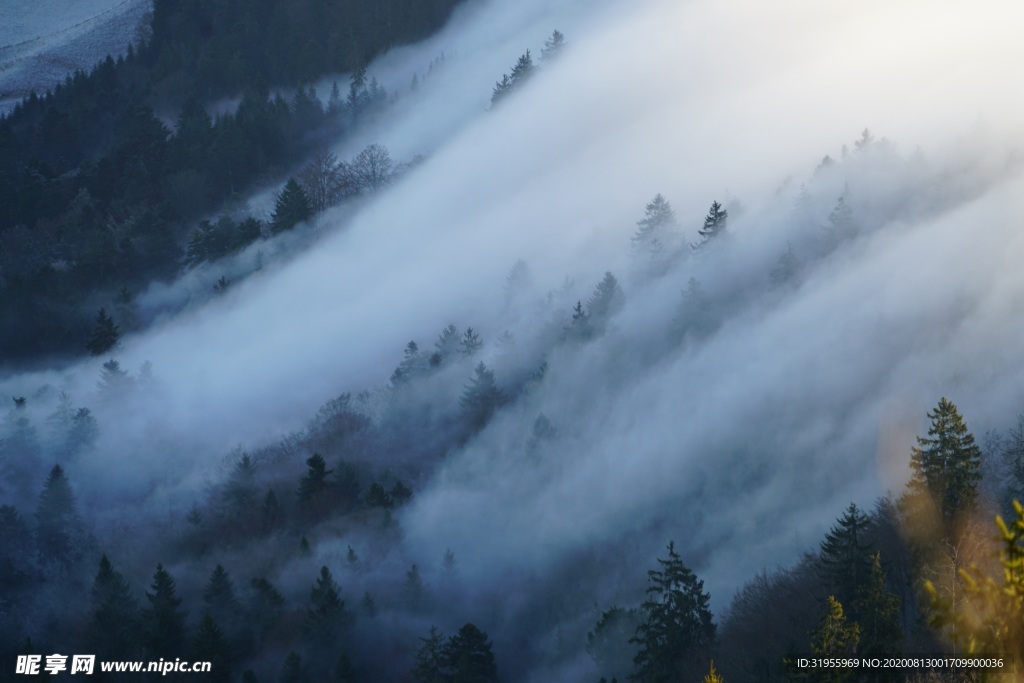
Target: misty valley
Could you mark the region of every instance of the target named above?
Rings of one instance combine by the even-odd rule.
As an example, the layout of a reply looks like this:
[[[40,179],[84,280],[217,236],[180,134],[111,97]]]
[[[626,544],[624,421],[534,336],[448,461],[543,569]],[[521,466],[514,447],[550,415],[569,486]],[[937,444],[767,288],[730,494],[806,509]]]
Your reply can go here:
[[[452,0],[153,2],[146,12],[77,8],[74,41],[53,7],[17,2],[6,12],[34,36],[1,48],[96,59],[59,80],[27,58],[0,65],[0,85],[35,88],[0,116],[0,398],[0,576],[0,682],[25,678],[319,683],[1019,681],[1024,645],[1024,313],[1021,101],[998,77],[1021,49],[1011,27],[1023,10],[986,0],[981,10],[879,2],[815,10],[795,0],[778,3]],[[106,55],[113,30],[127,35],[122,52]]]

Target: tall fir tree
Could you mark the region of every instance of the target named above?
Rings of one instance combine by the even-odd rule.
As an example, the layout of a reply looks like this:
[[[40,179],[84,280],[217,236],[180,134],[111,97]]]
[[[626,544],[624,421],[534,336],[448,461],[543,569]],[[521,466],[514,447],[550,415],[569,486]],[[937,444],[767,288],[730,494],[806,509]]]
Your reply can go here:
[[[98,657],[109,659],[131,659],[138,653],[139,641],[139,625],[138,604],[127,582],[121,574],[114,569],[106,554],[101,557],[98,571],[91,590],[92,618],[88,639],[90,647],[94,648]]]
[[[503,399],[503,395],[497,385],[493,371],[487,368],[485,364],[481,361],[474,370],[474,375],[469,384],[465,386],[460,401],[463,417],[469,430],[474,431],[481,429],[488,421]]]
[[[727,225],[728,217],[728,213],[719,202],[713,201],[708,213],[704,219],[703,227],[698,231],[702,239],[701,246],[705,245],[725,232]]]
[[[862,586],[868,580],[871,564],[871,546],[868,539],[868,533],[871,527],[870,518],[852,502],[826,535],[820,546],[819,559],[822,577],[831,593],[843,604],[852,605]],[[856,619],[857,614],[851,614],[852,618]]]
[[[682,679],[714,645],[717,630],[709,607],[709,595],[703,591],[703,582],[684,564],[673,543],[669,541],[667,559],[657,559],[661,569],[648,570],[649,585],[646,591],[647,598],[641,607],[645,617],[631,642],[640,646],[634,661],[634,671],[632,679],[638,683],[673,683]]]
[[[82,550],[84,530],[76,509],[75,497],[63,470],[59,465],[54,465],[41,492],[35,514],[36,522],[36,548],[42,562],[55,562],[69,566]]]
[[[881,554],[876,552],[871,558],[870,572],[866,580],[861,586],[855,603],[860,634],[858,654],[867,657],[892,657],[900,654],[903,634],[900,624],[899,601],[897,597],[886,589],[885,574],[882,567]],[[882,675],[878,681],[895,681],[898,677]]]
[[[175,581],[162,564],[158,564],[151,586],[151,592],[145,594],[150,606],[142,611],[142,627],[144,642],[151,659],[162,657],[166,659],[184,655],[185,643],[185,615],[180,609],[181,600],[177,597]]]
[[[446,666],[450,672],[448,680],[452,683],[497,683],[498,679],[497,665],[493,654],[492,645],[488,638],[487,634],[471,623],[466,623],[456,634],[450,637],[444,648],[444,658]]]
[[[812,633],[811,648],[815,655],[822,658],[839,658],[848,657],[856,653],[860,631],[858,625],[848,623],[841,603],[831,594],[826,601],[826,613]],[[855,670],[846,666],[813,670],[810,677],[814,681],[824,683],[841,683],[852,679]]]
[[[105,308],[101,307],[98,312],[95,325],[86,346],[92,356],[99,356],[104,354],[115,346],[119,339],[119,329],[111,317],[107,315]]]
[[[917,437],[917,446],[913,448],[910,465],[913,474],[908,484],[907,493],[910,499],[928,499],[940,513],[944,529],[949,532],[960,515],[973,509],[978,493],[977,487],[981,477],[981,450],[976,444],[956,406],[944,396],[934,411],[927,413],[931,422],[927,437]]]
[[[312,215],[312,209],[309,199],[294,177],[289,179],[276,201],[271,223],[271,233],[276,234],[292,229],[298,224],[309,219]]]

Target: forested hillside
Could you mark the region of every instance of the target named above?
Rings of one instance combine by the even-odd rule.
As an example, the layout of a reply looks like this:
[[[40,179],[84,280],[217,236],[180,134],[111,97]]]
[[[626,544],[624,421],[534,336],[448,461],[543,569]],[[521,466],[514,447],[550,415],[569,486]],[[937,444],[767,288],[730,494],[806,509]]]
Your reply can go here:
[[[390,47],[424,37],[440,27],[456,2],[278,3],[183,3],[158,0],[154,5],[151,39],[116,59],[109,57],[88,73],[71,74],[51,92],[30,97],[0,121],[0,339],[0,356],[5,364],[79,354],[85,348],[98,308],[124,306],[151,281],[172,279],[183,269],[188,234],[196,221],[225,207],[258,184],[274,183],[318,149],[325,137],[336,138],[385,103],[389,95],[364,70],[372,58]],[[258,239],[264,228],[251,221],[229,234],[224,250],[235,250]],[[317,93],[308,84],[328,74],[354,74],[331,92]],[[241,100],[232,110],[213,115],[208,108],[224,98]],[[124,331],[140,322],[121,315]]]
[[[96,680],[150,680],[154,674],[104,671],[104,661],[210,662],[210,672],[170,671],[166,679],[246,682],[549,683],[1017,680],[1023,645],[1024,457],[1022,216],[1022,103],[992,75],[1021,50],[1013,23],[915,0],[812,11],[799,0],[759,3],[496,0],[451,11],[451,6],[330,3],[157,3],[151,40],[25,104],[0,124],[6,198],[0,257],[3,360],[0,419],[0,682],[60,654],[96,654]],[[1004,661],[984,668],[919,663],[944,654]],[[857,661],[857,666],[810,668],[803,660]],[[927,12],[911,51],[905,26]]]

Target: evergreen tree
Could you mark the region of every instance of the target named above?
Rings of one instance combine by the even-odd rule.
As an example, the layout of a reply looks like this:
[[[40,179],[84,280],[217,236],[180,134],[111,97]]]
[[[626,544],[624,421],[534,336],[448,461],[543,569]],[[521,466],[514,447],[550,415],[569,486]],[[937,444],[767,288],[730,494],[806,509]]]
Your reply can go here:
[[[472,327],[466,329],[464,335],[459,344],[459,350],[462,355],[468,357],[476,354],[483,347],[483,343],[478,334],[474,331]]]
[[[579,299],[573,309],[573,314],[569,324],[564,330],[564,338],[580,342],[584,342],[590,340],[595,334],[594,325],[591,323],[589,315],[582,305]]]
[[[650,256],[658,252],[669,242],[674,240],[674,231],[676,223],[676,218],[669,202],[659,192],[645,207],[645,216],[637,222],[637,228],[631,240],[634,254],[646,256]]]
[[[118,361],[112,359],[103,364],[98,385],[99,394],[106,399],[111,399],[116,397],[127,389],[131,384],[131,379],[126,371],[121,368]]]
[[[471,623],[466,623],[458,633],[450,638],[444,649],[444,661],[450,672],[448,680],[452,683],[498,683],[497,668],[488,635]]]
[[[907,486],[910,499],[928,497],[940,512],[945,527],[948,531],[959,514],[972,510],[978,493],[977,486],[981,478],[981,451],[965,424],[956,406],[944,396],[934,411],[928,413],[931,424],[928,430],[928,437],[917,437],[918,446],[913,448],[911,462],[912,477]]]
[[[792,248],[791,244],[787,242],[787,249],[779,258],[769,277],[770,282],[773,287],[780,287],[788,283],[793,281],[797,274],[799,264]]]
[[[661,569],[647,571],[650,584],[646,590],[647,598],[641,607],[645,617],[630,642],[638,644],[639,650],[634,660],[635,669],[632,679],[641,683],[669,683],[680,680],[714,644],[716,629],[709,606],[709,595],[703,592],[703,583],[684,563],[674,548],[674,542],[668,542],[668,559],[657,559]]]
[[[703,228],[698,231],[702,239],[701,246],[707,243],[724,233],[727,223],[728,215],[726,210],[717,201],[713,201],[708,213],[704,220]]]
[[[714,331],[718,324],[715,318],[711,304],[700,282],[695,277],[691,277],[688,282],[687,289],[682,291],[682,295],[672,325],[672,338],[678,343],[689,337],[700,339]]]
[[[867,581],[871,565],[871,547],[867,537],[872,523],[867,515],[851,502],[844,513],[826,535],[821,544],[819,558],[822,576],[829,590],[842,603],[852,605],[863,584]],[[852,617],[856,620],[857,615],[853,613]]]
[[[444,639],[442,634],[436,627],[431,626],[428,636],[419,640],[423,643],[417,652],[414,666],[411,673],[416,683],[449,683]]]
[[[271,233],[276,234],[292,229],[297,224],[307,220],[312,216],[312,210],[309,199],[294,177],[289,179],[276,201],[271,223]]]
[[[546,40],[541,53],[541,62],[546,63],[550,62],[558,57],[563,51],[565,47],[564,35],[556,29],[552,33],[550,37]]]
[[[437,351],[445,361],[455,357],[459,351],[460,343],[460,336],[457,327],[453,324],[448,324],[444,329],[435,343],[435,347]]]
[[[715,669],[713,661],[710,664],[709,672],[704,676],[702,683],[724,683],[724,680],[721,675],[719,675]]]
[[[253,578],[250,582],[250,596],[247,601],[246,612],[247,617],[262,639],[280,622],[284,611],[284,599],[280,592],[265,578]]]
[[[811,647],[814,654],[824,658],[837,658],[848,657],[856,653],[859,637],[859,628],[857,624],[848,624],[841,604],[835,597],[830,595],[827,600],[826,613],[812,633]],[[812,678],[817,681],[836,683],[851,680],[854,669],[837,667],[835,668],[815,670]]]
[[[230,668],[231,653],[227,639],[208,610],[203,615],[199,624],[195,641],[193,647],[193,656],[195,660],[212,662],[209,680],[216,683],[230,683],[232,679]]]
[[[397,480],[388,492],[388,496],[396,507],[406,503],[412,498],[412,492],[401,480]]]
[[[142,613],[142,629],[144,641],[151,659],[162,657],[169,658],[183,655],[185,640],[185,615],[179,608],[181,601],[176,595],[175,581],[162,565],[158,564],[151,586],[152,593],[147,592],[146,597],[150,605]]]
[[[310,593],[310,603],[307,613],[305,633],[326,649],[336,645],[344,628],[348,625],[350,618],[340,597],[340,590],[328,568],[324,565]]]
[[[860,588],[856,603],[857,619],[860,630],[858,653],[863,656],[880,658],[896,656],[901,653],[900,643],[904,637],[900,626],[899,599],[885,588],[885,575],[882,568],[880,552],[871,556],[870,574]],[[892,675],[885,680],[896,680]]]
[[[474,375],[469,384],[465,386],[460,402],[463,417],[468,427],[473,431],[480,429],[485,425],[502,401],[503,396],[495,380],[494,373],[481,361],[474,370]]]
[[[292,651],[286,656],[279,679],[279,683],[312,683],[312,680],[298,653]]]
[[[119,329],[112,319],[106,313],[105,308],[100,308],[97,316],[95,325],[89,340],[86,345],[92,356],[99,356],[104,354],[115,346],[119,339]]]
[[[534,66],[529,49],[523,55],[521,55],[512,69],[510,77],[514,87],[519,87],[534,74]]]
[[[98,571],[91,590],[92,620],[89,636],[90,646],[94,648],[99,657],[113,659],[124,659],[133,657],[137,653],[138,643],[138,604],[123,576],[114,569],[105,553],[101,558]]]
[[[606,272],[604,277],[597,285],[593,295],[588,303],[588,315],[595,324],[603,324],[612,315],[623,307],[625,297],[617,280],[611,272]]]
[[[417,565],[413,564],[406,574],[406,579],[403,587],[402,596],[402,601],[405,607],[409,610],[415,612],[422,610],[427,606],[428,598],[428,593]]]
[[[637,652],[635,636],[643,618],[643,612],[639,609],[626,609],[614,606],[602,612],[592,631],[587,634],[586,651],[594,661],[600,673],[613,678],[625,680],[630,675]]]
[[[218,564],[213,571],[203,591],[202,598],[208,614],[219,624],[229,627],[234,626],[241,609],[241,605],[236,595],[234,585],[227,572],[222,565]]]
[[[39,556],[45,562],[57,562],[69,566],[80,550],[83,533],[82,525],[77,513],[74,495],[62,468],[58,465],[54,465],[41,492],[35,514],[36,522],[36,545]]]
[[[355,670],[350,658],[347,652],[342,652],[335,667],[334,676],[334,683],[357,683],[357,678]]]
[[[329,485],[327,478],[334,471],[326,469],[326,460],[318,453],[314,453],[306,462],[308,469],[307,474],[300,479],[299,496],[301,502],[310,502],[314,497],[328,489]]]

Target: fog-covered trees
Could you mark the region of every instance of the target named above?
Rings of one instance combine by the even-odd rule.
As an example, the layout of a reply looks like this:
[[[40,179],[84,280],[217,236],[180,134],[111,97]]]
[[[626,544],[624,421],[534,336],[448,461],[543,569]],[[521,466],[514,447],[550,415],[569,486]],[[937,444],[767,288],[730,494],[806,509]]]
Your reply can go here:
[[[673,683],[682,679],[714,644],[716,631],[709,605],[709,595],[703,591],[703,582],[684,564],[673,543],[669,541],[667,558],[657,560],[661,568],[648,571],[649,585],[646,591],[647,598],[641,607],[644,617],[632,641],[638,645],[638,651],[634,659],[635,669],[632,679],[640,683]]]
[[[631,239],[632,247],[634,254],[650,257],[655,257],[663,254],[666,249],[672,249],[677,236],[675,235],[676,218],[669,202],[659,192],[645,207],[645,216],[636,222],[637,228]]]
[[[566,46],[564,35],[555,28],[550,37],[546,40],[541,52],[541,62],[546,63],[552,61],[562,54]]]
[[[481,360],[476,367],[469,384],[465,385],[460,402],[463,417],[469,431],[475,431],[483,427],[500,404],[504,397],[496,382],[494,373]]]
[[[494,106],[506,97],[512,92],[520,87],[533,75],[535,67],[529,50],[522,54],[513,67],[510,74],[505,74],[500,81],[497,82],[492,92],[491,101],[491,105]]]
[[[349,167],[351,183],[359,193],[371,193],[380,190],[391,180],[394,164],[386,147],[375,143],[366,147],[354,157]]]
[[[309,200],[311,208],[314,212],[320,212],[333,205],[351,191],[351,171],[346,163],[338,160],[334,153],[328,150],[321,150],[304,168],[297,178]]]

